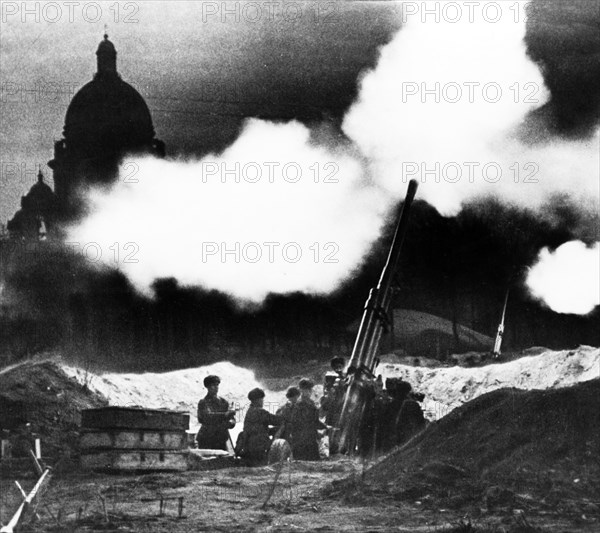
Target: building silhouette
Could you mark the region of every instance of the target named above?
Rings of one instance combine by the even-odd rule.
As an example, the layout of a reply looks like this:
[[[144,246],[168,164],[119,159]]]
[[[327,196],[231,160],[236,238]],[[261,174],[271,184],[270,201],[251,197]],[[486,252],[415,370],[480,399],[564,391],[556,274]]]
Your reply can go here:
[[[117,50],[106,34],[97,49],[97,71],[92,80],[81,88],[74,96],[67,109],[62,139],[54,144],[54,158],[47,163],[53,172],[55,200],[46,202],[54,207],[48,212],[45,202],[43,211],[30,197],[37,198],[44,187],[50,189],[43,181],[43,175],[27,195],[23,197],[21,208],[7,226],[11,235],[30,236],[35,235],[33,221],[40,218],[46,226],[56,227],[60,222],[72,220],[81,215],[85,206],[81,193],[88,185],[109,184],[118,178],[118,166],[126,155],[151,155],[164,158],[165,144],[156,138],[150,112],[142,96],[130,85],[122,80],[117,70]],[[44,198],[50,198],[44,188]]]
[[[45,183],[43,174],[40,169],[38,176],[38,182],[34,184],[26,195],[21,197],[21,206],[12,219],[8,221],[7,228],[11,235],[26,240],[34,240],[45,236],[53,231],[57,220],[58,212],[58,205],[57,198],[51,187]]]

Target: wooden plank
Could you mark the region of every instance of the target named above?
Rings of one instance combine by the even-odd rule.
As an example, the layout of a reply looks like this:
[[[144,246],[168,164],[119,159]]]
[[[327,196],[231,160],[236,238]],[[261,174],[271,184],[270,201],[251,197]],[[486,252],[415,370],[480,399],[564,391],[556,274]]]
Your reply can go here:
[[[117,449],[123,450],[134,449],[163,450],[183,450],[188,448],[186,431],[130,430],[82,430],[79,443],[80,450],[84,453],[88,450]]]
[[[46,478],[47,480],[50,469],[46,469],[41,476],[31,491],[26,497],[17,510],[8,524],[0,529],[0,533],[13,533],[23,513],[26,509],[32,502],[43,483]]]
[[[181,412],[162,410],[153,410],[137,408],[111,407],[91,409],[82,410],[82,428],[91,429],[105,429],[110,428],[121,429],[187,430],[189,427],[189,414]]]
[[[43,471],[42,467],[35,453],[30,448],[30,455],[32,459],[34,466],[35,469],[38,475],[42,475]]]
[[[94,470],[111,471],[182,471],[187,470],[188,466],[187,452],[179,451],[122,450],[112,450],[110,451],[101,451],[94,453],[82,453],[80,457],[80,463],[83,468]]]

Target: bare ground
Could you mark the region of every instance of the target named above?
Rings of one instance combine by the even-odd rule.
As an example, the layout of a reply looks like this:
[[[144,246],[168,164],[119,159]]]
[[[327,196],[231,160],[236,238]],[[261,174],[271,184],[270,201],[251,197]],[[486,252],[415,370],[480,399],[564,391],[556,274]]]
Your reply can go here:
[[[596,456],[600,439],[600,379],[568,388],[543,391],[498,390],[469,402],[434,424],[408,444],[375,462],[365,463],[356,459],[336,458],[314,463],[296,462],[285,465],[269,503],[263,507],[276,473],[275,467],[250,468],[238,466],[210,470],[138,475],[113,475],[83,472],[77,468],[76,439],[79,409],[104,404],[104,400],[58,371],[54,364],[26,365],[0,373],[0,389],[6,401],[23,407],[23,414],[41,432],[46,451],[62,457],[37,507],[38,519],[31,512],[22,523],[21,532],[65,532],[118,531],[183,533],[201,531],[401,531],[459,533],[510,533],[600,531],[600,463]],[[13,480],[18,479],[26,492],[35,484],[35,477],[28,464],[22,473],[0,471],[0,522],[6,524],[22,500]],[[183,518],[178,518],[178,497],[183,497]],[[159,517],[159,498],[168,498]]]
[[[268,504],[263,507],[277,470],[275,466],[258,468],[236,467],[214,470],[138,475],[113,475],[65,471],[54,476],[38,505],[39,520],[26,522],[22,531],[39,532],[63,532],[118,531],[188,533],[200,531],[266,532],[285,531],[358,531],[471,532],[598,531],[600,517],[591,506],[587,515],[577,507],[575,514],[568,515],[558,508],[530,498],[525,494],[512,501],[490,507],[476,505],[454,509],[433,504],[433,496],[423,495],[413,499],[375,490],[364,484],[362,473],[366,465],[355,459],[336,458],[318,463],[300,462],[285,464],[275,490]],[[3,493],[0,510],[3,522],[7,521],[20,502],[17,490],[5,479],[0,487]],[[331,482],[350,478],[352,486],[345,485],[343,496],[337,493]],[[178,519],[178,497],[183,497],[183,517]],[[159,517],[159,497],[167,498],[163,512]],[[34,485],[33,477],[23,482],[25,490]]]

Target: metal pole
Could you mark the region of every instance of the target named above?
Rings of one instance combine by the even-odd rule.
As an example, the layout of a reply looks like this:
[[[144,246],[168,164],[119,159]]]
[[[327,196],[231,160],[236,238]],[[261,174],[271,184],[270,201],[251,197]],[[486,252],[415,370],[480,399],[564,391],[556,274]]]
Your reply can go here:
[[[26,507],[30,505],[47,476],[50,471],[49,467],[44,472],[39,479],[34,487],[21,504],[11,520],[8,524],[0,529],[0,533],[14,533],[14,530],[18,523]]]

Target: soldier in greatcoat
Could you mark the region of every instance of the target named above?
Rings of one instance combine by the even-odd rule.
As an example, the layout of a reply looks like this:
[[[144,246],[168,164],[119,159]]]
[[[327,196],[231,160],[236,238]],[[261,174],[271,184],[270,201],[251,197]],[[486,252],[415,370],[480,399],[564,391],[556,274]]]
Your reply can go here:
[[[219,376],[209,375],[204,380],[204,385],[208,391],[205,397],[199,401],[197,413],[198,421],[201,425],[196,438],[198,447],[202,449],[218,449],[227,451],[227,442],[229,438],[229,430],[235,426],[235,411],[230,409],[227,401],[218,395],[220,380]]]
[[[240,444],[235,448],[239,448],[238,452],[249,466],[258,466],[266,464],[268,452],[271,445],[271,435],[275,433],[277,429],[282,423],[282,418],[272,414],[263,407],[264,403],[265,394],[263,390],[259,388],[255,388],[249,392],[248,397],[251,403],[245,417],[243,433]]]
[[[299,383],[300,397],[292,410],[291,423],[291,438],[292,452],[294,459],[315,461],[320,459],[318,440],[318,430],[327,428],[319,419],[319,411],[311,397],[314,385],[312,381],[306,378],[302,378]]]
[[[287,402],[276,411],[276,415],[280,416],[283,422],[275,436],[277,438],[285,439],[286,441],[291,442],[291,424],[292,412],[300,396],[300,390],[296,387],[293,386],[288,388],[286,394]]]

